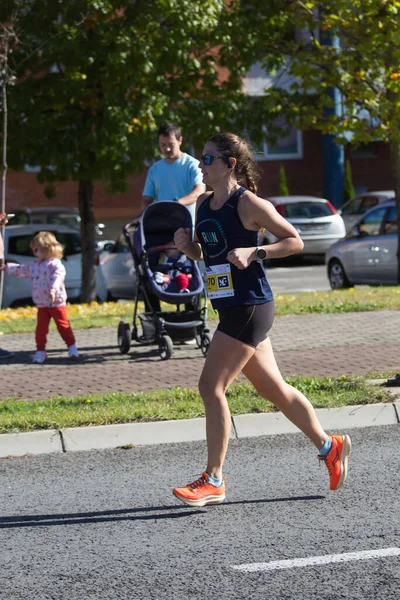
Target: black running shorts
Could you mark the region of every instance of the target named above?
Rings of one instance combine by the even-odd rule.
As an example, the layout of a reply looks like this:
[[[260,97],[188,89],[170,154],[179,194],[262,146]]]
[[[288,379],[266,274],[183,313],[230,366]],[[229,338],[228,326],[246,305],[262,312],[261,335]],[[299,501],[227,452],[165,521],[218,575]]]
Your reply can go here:
[[[223,308],[218,310],[220,321],[217,329],[229,336],[255,348],[268,337],[268,332],[272,326],[274,318],[274,301],[270,301],[263,304],[251,305],[243,305]]]

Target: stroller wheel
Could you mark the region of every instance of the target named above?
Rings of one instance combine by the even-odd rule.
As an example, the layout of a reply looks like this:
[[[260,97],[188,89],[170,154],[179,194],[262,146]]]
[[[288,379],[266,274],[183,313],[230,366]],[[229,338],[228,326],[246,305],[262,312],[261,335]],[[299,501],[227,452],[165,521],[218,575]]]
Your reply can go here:
[[[122,354],[126,354],[129,352],[131,344],[131,335],[130,328],[129,324],[121,320],[118,326],[118,345],[119,349]]]
[[[207,333],[203,333],[201,336],[201,341],[200,348],[202,352],[203,355],[206,356],[208,352],[209,347],[211,342],[211,338],[209,334]]]
[[[159,354],[162,360],[166,360],[170,359],[173,353],[173,343],[171,337],[167,335],[165,335],[160,338],[159,345]]]

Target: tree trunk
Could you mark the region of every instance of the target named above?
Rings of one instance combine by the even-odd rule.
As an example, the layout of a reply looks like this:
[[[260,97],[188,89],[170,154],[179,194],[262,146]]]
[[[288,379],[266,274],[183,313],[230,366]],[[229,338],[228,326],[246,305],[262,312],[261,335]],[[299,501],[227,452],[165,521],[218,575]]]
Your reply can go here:
[[[400,286],[400,140],[395,139],[391,141],[391,158],[393,173],[395,184],[396,203],[397,219],[398,242],[397,249],[397,282]]]
[[[7,164],[7,126],[8,122],[7,105],[7,97],[6,80],[4,79],[1,86],[2,90],[3,118],[3,134],[2,157],[1,195],[1,213],[6,213],[6,186]],[[0,309],[2,308],[4,283],[4,272],[0,270]],[[0,234],[4,240],[4,226],[0,228]],[[0,266],[3,266],[3,253],[0,254]],[[5,51],[7,57],[8,48]]]
[[[81,219],[82,266],[82,283],[81,302],[86,303],[96,300],[96,263],[95,240],[95,223],[93,207],[93,182],[89,180],[80,180],[78,192],[79,204],[79,208]]]

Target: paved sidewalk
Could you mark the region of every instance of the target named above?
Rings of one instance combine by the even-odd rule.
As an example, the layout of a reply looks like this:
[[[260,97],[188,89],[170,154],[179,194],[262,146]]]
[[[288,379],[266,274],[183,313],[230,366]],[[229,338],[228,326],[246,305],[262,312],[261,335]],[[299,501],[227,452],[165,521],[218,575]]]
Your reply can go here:
[[[0,399],[11,397],[33,400],[53,396],[84,395],[90,393],[117,392],[130,392],[161,389],[175,386],[196,387],[204,360],[200,350],[196,346],[182,345],[175,347],[173,357],[165,362],[159,358],[156,347],[133,345],[128,355],[121,355],[117,347],[117,328],[76,330],[77,344],[82,356],[78,362],[70,362],[58,333],[50,332],[48,347],[49,360],[43,365],[33,365],[34,334],[14,334],[0,337],[0,346],[15,352],[13,359],[0,362],[0,374],[1,382]],[[284,376],[295,375],[326,376],[375,373],[380,372],[400,372],[400,311],[378,311],[359,313],[329,314],[277,317],[270,335],[278,364]]]
[[[1,383],[0,400],[11,396],[31,400],[60,395],[84,395],[91,392],[125,392],[160,389],[175,386],[196,387],[204,359],[197,346],[185,345],[177,346],[170,361],[160,361],[156,348],[133,346],[129,355],[121,355],[116,344],[116,329],[77,330],[77,342],[83,357],[77,362],[69,362],[58,334],[52,332],[49,337],[48,360],[44,365],[32,365],[33,334],[6,336],[4,346],[16,353],[12,359],[0,365]],[[400,371],[399,359],[400,355],[400,311],[378,311],[380,312],[280,317],[276,319],[271,335],[277,361],[285,377],[297,374],[315,376],[362,374],[390,371],[396,373]],[[101,427],[87,427],[0,435],[0,457],[45,453],[57,453],[132,445],[179,442],[205,439],[205,419],[194,419],[157,423],[134,423]],[[318,410],[318,417],[326,430],[396,424],[400,422],[400,388],[393,388],[393,403]],[[233,416],[231,437],[240,438],[298,432],[296,428],[279,413]]]

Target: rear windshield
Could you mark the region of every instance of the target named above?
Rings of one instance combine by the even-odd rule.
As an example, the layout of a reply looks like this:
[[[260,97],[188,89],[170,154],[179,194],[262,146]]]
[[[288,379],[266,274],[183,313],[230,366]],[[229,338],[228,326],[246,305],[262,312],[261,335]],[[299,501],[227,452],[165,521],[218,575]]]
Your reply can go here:
[[[8,253],[23,256],[27,256],[34,257],[30,247],[30,244],[35,234],[28,234],[30,235],[10,236],[8,240]],[[59,242],[64,248],[64,256],[69,256],[81,253],[82,249],[80,238],[78,234],[53,232]]]
[[[330,216],[333,214],[328,204],[323,202],[299,202],[297,203],[288,203],[283,205],[284,210],[284,214],[286,218],[314,218]]]

